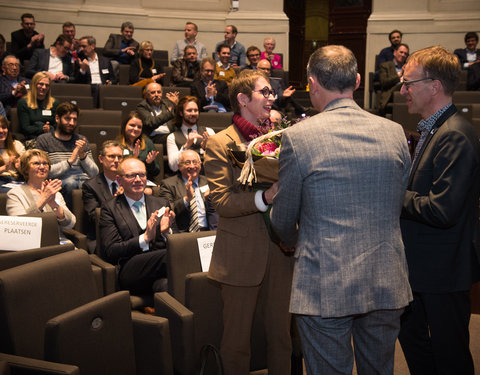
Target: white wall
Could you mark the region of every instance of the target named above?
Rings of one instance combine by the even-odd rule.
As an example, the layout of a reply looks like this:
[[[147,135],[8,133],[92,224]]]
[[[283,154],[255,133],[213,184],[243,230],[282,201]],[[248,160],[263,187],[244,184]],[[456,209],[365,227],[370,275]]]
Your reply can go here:
[[[28,12],[34,14],[36,21],[36,30],[46,34],[46,43],[51,44],[61,32],[61,26],[66,20],[76,24],[76,36],[93,35],[97,40],[97,45],[102,48],[110,33],[119,33],[121,23],[127,20],[133,22],[135,29],[134,37],[137,41],[150,40],[154,45],[155,49],[171,51],[176,40],[183,39],[185,21],[195,22],[199,28],[198,39],[206,45],[209,54],[213,51],[215,44],[224,39],[223,32],[226,25],[233,24],[240,30],[237,38],[246,48],[253,44],[263,49],[263,39],[267,36],[273,36],[277,42],[276,52],[284,53],[287,70],[288,68],[288,19],[283,12],[283,0],[239,0],[239,11],[230,12],[231,0],[113,0],[62,0],[35,0],[16,2],[0,0],[0,31],[9,42],[11,32],[20,28],[20,14]]]
[[[367,32],[366,65],[365,77],[374,70],[375,56],[383,48],[390,45],[387,34],[394,29],[400,29],[403,33],[403,41],[409,45],[411,53],[418,49],[434,45],[442,45],[453,52],[454,49],[464,47],[464,36],[467,31],[475,31],[480,33],[480,0],[404,0],[400,2],[396,0],[373,0],[372,13],[368,22]],[[365,92],[365,103],[368,104],[368,80]]]

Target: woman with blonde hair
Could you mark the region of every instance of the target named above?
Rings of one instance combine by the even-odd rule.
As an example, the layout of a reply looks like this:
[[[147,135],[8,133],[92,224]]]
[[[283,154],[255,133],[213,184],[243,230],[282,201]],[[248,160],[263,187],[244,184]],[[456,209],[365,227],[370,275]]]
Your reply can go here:
[[[6,207],[8,215],[15,216],[33,214],[44,212],[52,212],[56,215],[59,226],[59,236],[61,241],[68,241],[61,231],[62,228],[69,229],[75,225],[76,219],[72,212],[68,209],[61,193],[62,181],[58,179],[48,180],[48,175],[51,168],[51,163],[46,151],[35,149],[29,149],[20,157],[20,171],[25,179],[26,183],[10,190],[7,195],[7,202]]]
[[[7,193],[11,188],[3,185],[19,180],[20,175],[17,168],[19,168],[19,157],[26,151],[22,143],[13,139],[11,132],[11,128],[5,117],[0,115],[0,193]]]
[[[142,41],[139,47],[138,56],[133,59],[130,65],[129,78],[130,84],[135,85],[142,86],[142,87],[151,82],[160,82],[161,78],[165,76],[162,66],[157,63],[153,58],[153,44],[149,41]]]
[[[25,97],[21,98],[18,102],[17,109],[18,118],[23,134],[27,141],[36,138],[39,134],[47,133],[54,130],[56,125],[55,118],[56,109],[59,103],[56,99],[52,97],[50,88],[51,82],[49,75],[45,72],[38,72],[33,77],[30,85],[30,89]]]

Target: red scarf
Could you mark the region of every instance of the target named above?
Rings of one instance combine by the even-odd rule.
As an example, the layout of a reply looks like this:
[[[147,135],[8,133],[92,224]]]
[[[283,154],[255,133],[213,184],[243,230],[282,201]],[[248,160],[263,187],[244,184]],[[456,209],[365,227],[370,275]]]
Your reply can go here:
[[[257,138],[261,135],[266,134],[271,128],[271,122],[267,119],[264,124],[258,126],[251,123],[247,120],[242,117],[238,114],[234,114],[233,118],[233,122],[244,138],[249,142],[253,139]]]

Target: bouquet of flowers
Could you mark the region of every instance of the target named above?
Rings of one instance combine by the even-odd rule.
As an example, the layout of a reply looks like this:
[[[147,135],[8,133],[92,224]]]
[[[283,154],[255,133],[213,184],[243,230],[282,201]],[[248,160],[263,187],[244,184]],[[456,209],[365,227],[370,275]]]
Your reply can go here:
[[[281,144],[281,134],[294,123],[283,117],[280,121],[274,122],[268,119],[262,124],[259,127],[263,135],[253,139],[248,145],[245,154],[245,159],[241,174],[238,180],[241,184],[251,186],[255,183],[275,183],[278,179],[278,161]]]

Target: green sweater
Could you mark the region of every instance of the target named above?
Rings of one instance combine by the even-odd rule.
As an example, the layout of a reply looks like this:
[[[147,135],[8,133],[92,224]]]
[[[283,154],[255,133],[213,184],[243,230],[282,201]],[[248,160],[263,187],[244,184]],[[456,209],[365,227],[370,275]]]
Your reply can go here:
[[[21,98],[18,102],[17,109],[18,118],[22,133],[27,140],[36,138],[39,135],[44,134],[43,125],[48,121],[50,124],[50,131],[54,131],[56,126],[55,117],[55,112],[59,103],[56,99],[51,109],[43,113],[44,104],[42,101],[38,101],[39,108],[35,109],[28,108],[27,102],[25,98]]]

